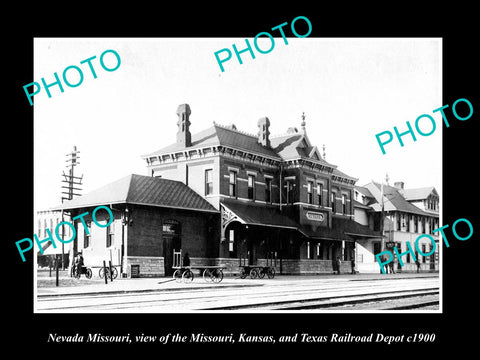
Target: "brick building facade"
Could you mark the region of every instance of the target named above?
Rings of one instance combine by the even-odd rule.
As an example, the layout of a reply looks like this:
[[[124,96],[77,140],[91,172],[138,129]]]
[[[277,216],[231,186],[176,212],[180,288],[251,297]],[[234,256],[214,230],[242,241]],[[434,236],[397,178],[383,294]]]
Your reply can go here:
[[[111,261],[124,276],[131,276],[133,265],[138,266],[140,276],[159,276],[172,275],[173,251],[187,247],[193,264],[197,262],[202,263],[217,256],[212,244],[219,243],[219,238],[214,229],[219,227],[219,212],[209,203],[181,182],[133,174],[65,203],[61,207],[70,213],[72,218],[88,212],[83,218],[88,230],[84,228],[81,218],[74,220],[77,236],[73,244],[72,250],[75,254],[82,253],[86,266],[99,270],[104,261]],[[92,221],[92,212],[99,205],[109,206],[114,218],[108,227],[96,226]],[[95,220],[104,226],[109,222],[109,214],[105,211],[97,211]]]
[[[270,257],[276,260],[277,271],[281,273],[332,273],[335,269],[335,260],[339,257],[342,262],[342,271],[351,272],[355,255],[355,242],[358,238],[380,236],[369,228],[354,222],[353,191],[356,179],[342,172],[322,158],[317,147],[311,144],[306,132],[305,117],[302,117],[301,129],[289,128],[286,133],[279,136],[270,136],[270,120],[265,117],[258,120],[258,134],[254,135],[238,130],[235,125],[227,126],[216,124],[196,134],[189,133],[191,109],[186,103],[177,108],[178,117],[176,142],[155,152],[143,156],[147,164],[148,175],[181,181],[194,190],[212,204],[221,214],[217,262],[227,265],[231,272],[237,272],[239,258],[254,264],[265,263]]]

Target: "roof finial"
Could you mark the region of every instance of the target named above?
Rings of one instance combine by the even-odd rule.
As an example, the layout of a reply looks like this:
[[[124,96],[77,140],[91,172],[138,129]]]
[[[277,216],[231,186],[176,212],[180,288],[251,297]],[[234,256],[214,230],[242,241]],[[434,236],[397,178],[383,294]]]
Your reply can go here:
[[[302,119],[301,126],[302,131],[305,132],[306,129],[305,128],[306,123],[305,120],[305,114],[303,111],[302,115]]]
[[[389,177],[387,172],[386,174],[386,178],[385,176],[386,184],[387,185],[389,185]]]
[[[323,159],[326,160],[325,143],[324,145],[323,143]]]

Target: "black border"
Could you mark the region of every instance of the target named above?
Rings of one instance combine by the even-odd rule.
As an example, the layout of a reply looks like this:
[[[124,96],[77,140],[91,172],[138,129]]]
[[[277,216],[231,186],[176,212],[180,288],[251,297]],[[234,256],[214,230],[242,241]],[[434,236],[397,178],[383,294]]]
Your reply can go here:
[[[300,343],[290,345],[316,353],[331,350],[343,355],[354,351],[373,350],[368,356],[377,356],[377,351],[406,348],[405,356],[422,351],[429,355],[458,344],[465,350],[476,343],[473,316],[476,312],[475,302],[476,260],[478,252],[478,216],[474,209],[477,190],[476,183],[475,128],[480,110],[478,99],[477,39],[474,35],[474,7],[458,3],[445,7],[422,9],[401,2],[389,8],[358,4],[354,7],[343,3],[334,8],[315,3],[296,10],[289,4],[270,4],[264,9],[246,3],[211,5],[201,4],[197,10],[188,5],[175,9],[156,3],[122,9],[125,5],[115,4],[102,11],[98,5],[87,6],[85,12],[76,7],[68,10],[52,8],[30,9],[16,12],[11,22],[14,26],[5,34],[10,37],[6,43],[10,51],[4,69],[7,75],[7,105],[12,111],[5,112],[4,139],[4,193],[6,197],[4,217],[7,223],[3,258],[7,260],[3,296],[8,300],[3,312],[12,319],[6,322],[6,347],[18,350],[25,343],[29,348],[48,352],[105,349],[127,355],[130,350],[169,349],[176,345],[142,344],[51,344],[46,341],[49,332],[68,334],[98,332],[109,334],[137,334],[206,332],[213,335],[246,332],[253,335],[284,335],[307,332],[313,335],[328,335],[332,333],[364,335],[380,332],[388,334],[436,333],[436,341],[432,344],[406,344],[397,345],[367,344]],[[21,263],[14,242],[33,233],[33,110],[29,105],[22,87],[33,80],[33,37],[207,37],[211,36],[251,38],[260,32],[299,16],[307,16],[313,25],[312,37],[443,37],[444,102],[438,105],[451,104],[459,98],[467,98],[474,106],[474,116],[466,122],[451,120],[451,128],[443,128],[443,224],[451,224],[459,218],[468,218],[475,228],[474,236],[466,242],[455,240],[449,231],[450,248],[443,248],[444,280],[444,314],[190,314],[117,314],[55,315],[33,314],[33,263]],[[181,351],[212,349],[217,356],[227,356],[238,349],[239,344],[181,344]],[[282,352],[288,345],[277,345],[254,344],[260,349]],[[446,114],[453,119],[451,111]]]

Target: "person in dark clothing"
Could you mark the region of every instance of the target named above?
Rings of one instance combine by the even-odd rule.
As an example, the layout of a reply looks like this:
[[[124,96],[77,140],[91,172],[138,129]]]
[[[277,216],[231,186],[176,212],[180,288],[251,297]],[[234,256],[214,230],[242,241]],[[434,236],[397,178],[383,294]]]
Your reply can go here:
[[[188,252],[186,252],[183,259],[183,266],[186,267],[190,266],[190,260]]]
[[[393,274],[395,273],[394,267],[394,263],[392,260],[388,265],[390,273]]]
[[[337,256],[336,260],[337,274],[340,274],[341,273],[340,266],[341,268],[341,263],[340,256]]]
[[[420,261],[419,263],[418,258],[415,262],[417,267],[417,273],[419,273],[420,269]]]

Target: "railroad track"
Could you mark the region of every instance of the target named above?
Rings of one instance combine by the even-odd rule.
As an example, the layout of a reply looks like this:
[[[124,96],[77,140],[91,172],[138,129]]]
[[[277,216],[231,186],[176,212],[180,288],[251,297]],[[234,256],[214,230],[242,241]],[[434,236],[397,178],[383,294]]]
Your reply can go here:
[[[407,281],[395,280],[378,286],[378,283],[356,282],[346,282],[338,283],[325,281],[281,284],[272,284],[257,286],[229,286],[210,288],[180,288],[151,291],[135,291],[124,293],[119,292],[98,294],[93,293],[61,296],[42,296],[37,299],[37,307],[38,311],[71,312],[102,312],[107,311],[128,312],[203,311],[214,312],[220,310],[246,311],[295,310],[402,310],[427,308],[431,309],[439,306],[439,284],[424,281],[412,283]]]
[[[312,298],[305,300],[297,300],[277,301],[253,304],[227,306],[211,308],[205,310],[260,310],[264,309],[269,310],[319,310],[323,309],[334,310],[400,310],[417,309],[439,305],[439,288],[432,288],[430,289],[423,289],[403,291],[394,291],[378,293],[370,293],[358,295],[337,296],[327,297]],[[403,301],[398,304],[399,299]]]

